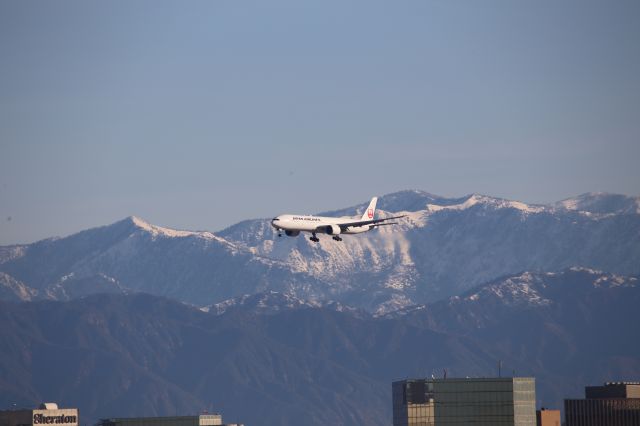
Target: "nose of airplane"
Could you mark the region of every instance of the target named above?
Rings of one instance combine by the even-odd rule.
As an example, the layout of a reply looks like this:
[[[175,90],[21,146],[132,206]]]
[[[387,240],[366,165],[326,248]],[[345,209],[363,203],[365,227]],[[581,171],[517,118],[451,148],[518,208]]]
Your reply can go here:
[[[278,228],[276,224],[277,221],[279,221],[279,218],[278,217],[271,219],[271,226],[275,227],[273,228]]]

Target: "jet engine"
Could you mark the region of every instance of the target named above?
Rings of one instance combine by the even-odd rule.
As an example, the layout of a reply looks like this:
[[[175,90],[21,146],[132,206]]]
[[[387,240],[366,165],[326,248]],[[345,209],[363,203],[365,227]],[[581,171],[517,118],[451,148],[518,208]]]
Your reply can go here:
[[[337,225],[329,225],[325,226],[325,233],[329,235],[337,235],[341,233],[341,228]]]
[[[300,231],[298,230],[285,230],[285,234],[290,237],[295,237],[299,235],[300,233]]]

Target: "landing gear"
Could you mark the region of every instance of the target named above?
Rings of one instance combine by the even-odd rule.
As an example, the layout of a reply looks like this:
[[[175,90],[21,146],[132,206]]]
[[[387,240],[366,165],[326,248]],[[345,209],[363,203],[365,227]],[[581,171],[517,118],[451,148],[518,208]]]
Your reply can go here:
[[[332,237],[334,239],[332,240],[338,241],[342,241],[342,238],[336,235]]]
[[[319,240],[314,232],[313,234],[312,232],[312,237],[310,237],[310,239],[313,243],[314,242],[318,243],[319,241]]]
[[[280,232],[278,232],[278,237],[282,237],[282,233]]]

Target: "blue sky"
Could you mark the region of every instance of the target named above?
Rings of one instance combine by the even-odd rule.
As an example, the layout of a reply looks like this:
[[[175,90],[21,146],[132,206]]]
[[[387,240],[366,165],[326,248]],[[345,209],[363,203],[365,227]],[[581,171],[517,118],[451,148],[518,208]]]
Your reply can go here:
[[[314,212],[349,206],[398,189],[420,189],[446,196],[459,196],[473,192],[536,203],[552,202],[588,191],[605,191],[637,195],[640,189],[640,1],[408,1],[404,2],[180,1],[3,1],[0,7],[0,244],[28,242],[51,236],[60,236],[134,215],[163,226],[216,231],[246,218],[270,217],[283,212]]]

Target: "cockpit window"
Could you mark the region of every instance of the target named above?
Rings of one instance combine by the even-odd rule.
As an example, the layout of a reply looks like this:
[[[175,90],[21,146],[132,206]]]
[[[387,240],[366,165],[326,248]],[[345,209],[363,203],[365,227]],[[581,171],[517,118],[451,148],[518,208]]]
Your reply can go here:
[[[275,218],[273,218],[272,221],[277,221],[280,219],[277,217]]]

